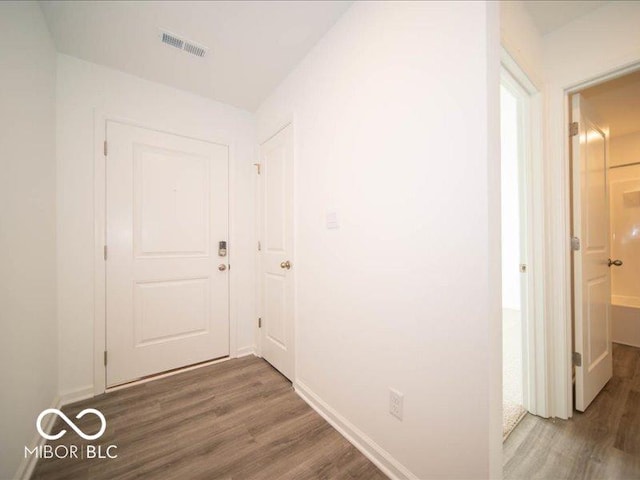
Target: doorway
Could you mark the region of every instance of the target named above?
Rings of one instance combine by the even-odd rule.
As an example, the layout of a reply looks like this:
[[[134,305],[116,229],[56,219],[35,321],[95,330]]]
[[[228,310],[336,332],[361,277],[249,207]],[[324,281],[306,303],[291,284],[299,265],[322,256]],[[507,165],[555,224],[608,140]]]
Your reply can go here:
[[[111,387],[147,376],[229,355],[228,196],[228,146],[221,145],[113,121],[107,121],[105,149],[106,165],[106,238],[104,252],[106,291],[106,341],[104,360],[107,387]]]
[[[546,240],[545,215],[545,193],[542,137],[543,100],[539,81],[533,80],[511,55],[503,48],[501,55],[500,89],[501,93],[501,218],[502,228],[503,364],[503,433],[505,439],[526,413],[544,417],[549,416],[549,401],[548,350],[545,313],[549,299],[545,296],[546,266],[544,248]]]
[[[526,119],[528,107],[528,94],[508,72],[502,71],[500,92],[501,118],[501,206],[502,286],[503,369],[503,437],[508,436],[525,414],[525,392],[528,388],[525,367],[525,356],[527,340],[529,282],[528,277],[528,226],[527,145],[525,139],[528,135]]]
[[[637,273],[640,269],[640,153],[640,72],[636,71],[581,90],[571,95],[571,143],[572,187],[571,191],[573,270],[573,353],[574,406],[576,410],[583,412],[596,400],[611,378],[616,376],[616,352],[627,352],[614,343],[640,348],[640,284]]]

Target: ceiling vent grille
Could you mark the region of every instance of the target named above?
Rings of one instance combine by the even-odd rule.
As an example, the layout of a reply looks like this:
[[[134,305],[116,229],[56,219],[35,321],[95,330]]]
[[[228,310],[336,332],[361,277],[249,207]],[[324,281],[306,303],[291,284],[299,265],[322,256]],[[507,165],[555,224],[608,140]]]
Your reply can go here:
[[[208,50],[207,48],[194,42],[184,39],[172,33],[160,29],[160,36],[162,43],[166,44],[179,49],[185,52],[198,57],[204,57]]]
[[[175,47],[182,50],[185,42],[181,39],[173,35],[166,32],[162,32],[162,34],[161,38],[162,42],[171,46]]]
[[[189,42],[185,42],[185,44],[183,50],[186,52],[199,57],[204,57],[207,51],[208,50],[204,47]]]

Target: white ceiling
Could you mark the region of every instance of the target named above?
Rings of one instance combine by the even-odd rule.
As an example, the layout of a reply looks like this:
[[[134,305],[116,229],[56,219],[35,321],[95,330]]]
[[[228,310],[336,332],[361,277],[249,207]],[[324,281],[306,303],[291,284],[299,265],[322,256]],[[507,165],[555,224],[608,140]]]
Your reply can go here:
[[[640,131],[640,71],[639,71],[590,88],[581,92],[605,123],[609,125],[611,136],[618,136],[633,132]]]
[[[252,111],[256,108],[329,29],[349,6],[351,2],[341,1],[243,1],[239,2],[151,1],[41,1],[41,7],[58,50],[63,53],[120,70],[143,78],[172,86]],[[158,32],[159,27],[208,47],[209,51],[204,58],[195,57],[160,42]]]
[[[546,34],[567,24],[579,17],[588,13],[610,2],[604,1],[554,1],[530,0],[525,2],[525,6],[541,34]]]

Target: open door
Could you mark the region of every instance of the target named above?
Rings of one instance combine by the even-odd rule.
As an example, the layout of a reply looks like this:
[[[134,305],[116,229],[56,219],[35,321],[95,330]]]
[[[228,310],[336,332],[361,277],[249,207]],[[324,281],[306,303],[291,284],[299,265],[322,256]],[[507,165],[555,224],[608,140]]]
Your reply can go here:
[[[290,124],[261,145],[261,267],[260,278],[261,300],[260,304],[261,312],[261,356],[290,380],[294,381],[294,347],[294,298],[293,293],[295,268],[294,259],[293,202],[293,126]]]
[[[575,408],[583,412],[612,377],[612,347],[610,317],[610,287],[611,283],[610,264],[610,235],[608,173],[608,129],[602,124],[581,95],[577,94],[572,97],[572,154],[573,236],[572,245],[574,252],[574,321]]]

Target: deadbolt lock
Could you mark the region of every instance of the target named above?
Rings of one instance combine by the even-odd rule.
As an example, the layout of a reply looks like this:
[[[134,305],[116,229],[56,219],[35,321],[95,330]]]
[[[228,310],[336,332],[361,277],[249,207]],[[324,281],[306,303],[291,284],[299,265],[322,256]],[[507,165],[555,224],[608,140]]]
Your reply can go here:
[[[218,255],[221,257],[225,257],[227,254],[227,242],[225,241],[221,241],[219,242]]]

